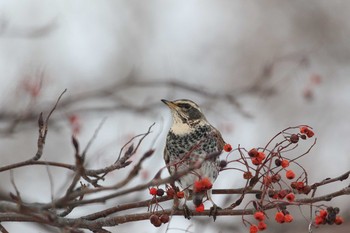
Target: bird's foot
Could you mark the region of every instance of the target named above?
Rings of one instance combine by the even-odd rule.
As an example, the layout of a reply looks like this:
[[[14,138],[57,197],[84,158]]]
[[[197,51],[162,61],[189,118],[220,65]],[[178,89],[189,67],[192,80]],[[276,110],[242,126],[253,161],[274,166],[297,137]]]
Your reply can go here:
[[[210,209],[209,216],[212,216],[214,221],[215,221],[217,216],[218,210],[222,209],[223,208],[219,207],[215,204],[213,204],[213,205]]]
[[[187,219],[191,219],[192,214],[193,215],[191,210],[190,210],[186,204],[184,204],[183,207],[183,213],[185,218]]]

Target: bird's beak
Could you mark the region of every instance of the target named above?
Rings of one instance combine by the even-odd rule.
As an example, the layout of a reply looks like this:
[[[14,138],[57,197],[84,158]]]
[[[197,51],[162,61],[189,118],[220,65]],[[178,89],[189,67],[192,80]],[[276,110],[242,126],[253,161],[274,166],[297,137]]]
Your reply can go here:
[[[176,109],[177,107],[178,106],[171,101],[165,100],[166,99],[161,99],[161,101],[167,105],[170,109]]]

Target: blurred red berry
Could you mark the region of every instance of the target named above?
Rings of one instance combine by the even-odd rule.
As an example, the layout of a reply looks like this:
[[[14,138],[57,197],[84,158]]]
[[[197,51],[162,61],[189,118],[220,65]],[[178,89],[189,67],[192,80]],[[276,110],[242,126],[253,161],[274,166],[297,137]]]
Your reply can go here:
[[[205,177],[200,180],[195,181],[194,186],[194,192],[200,192],[211,189],[212,187],[212,182],[208,179],[210,178]]]
[[[199,193],[197,192],[202,192],[204,189],[200,180],[198,180],[194,182],[194,192]]]
[[[223,149],[224,149],[225,152],[229,152],[232,151],[232,146],[229,144],[225,144]]]
[[[263,221],[265,218],[265,216],[263,212],[259,211],[254,213],[254,218],[259,221]]]
[[[154,226],[159,227],[162,223],[158,216],[154,214],[153,213],[150,217],[150,221]]]
[[[293,221],[293,216],[290,214],[286,214],[284,220],[285,222],[289,223]]]
[[[255,156],[261,160],[261,161],[265,159],[266,156],[264,152],[258,152],[257,156]]]
[[[168,188],[166,191],[167,196],[170,196],[168,197],[173,198],[175,193],[174,189],[172,188]]]
[[[285,217],[284,213],[280,211],[281,212],[277,212],[275,216],[275,218],[276,222],[280,223],[284,223],[285,219]]]
[[[310,79],[311,83],[316,85],[320,84],[322,79],[321,76],[322,75],[316,74],[312,74],[310,77]]]
[[[305,126],[304,126],[300,128],[300,132],[301,134],[305,134],[308,138],[312,138],[310,137],[314,136],[314,132],[312,130]]]
[[[155,195],[157,194],[157,188],[152,187],[152,188],[149,189],[149,193],[154,196]]]
[[[256,148],[252,148],[254,149],[251,149],[248,153],[249,156],[253,158],[256,157],[257,157],[258,153],[259,153]]]
[[[286,174],[286,178],[289,179],[294,179],[295,177],[295,173],[291,170],[287,170]]]
[[[208,179],[210,178],[204,177],[206,178],[201,179],[201,182],[204,188],[207,190],[212,188],[212,182]]]
[[[342,217],[338,215],[337,217],[336,215],[335,222],[333,222],[337,225],[339,225],[343,223],[344,221]]]
[[[326,219],[320,216],[321,215],[316,215],[315,220],[316,221],[314,221],[316,225],[318,225],[323,224],[323,223],[325,220]]]
[[[257,233],[259,230],[257,226],[255,225],[251,225],[250,228],[250,233]]]
[[[255,157],[251,159],[252,163],[257,166],[261,164],[262,164],[262,160],[258,157]]]
[[[286,195],[286,199],[290,202],[293,202],[295,199],[295,195],[292,193],[290,193]]]
[[[170,218],[169,219],[169,215],[165,214],[162,214],[159,218],[159,220],[163,223],[165,223],[169,222]]]
[[[282,198],[286,197],[287,193],[288,194],[287,190],[280,190],[278,193],[278,198],[280,199],[284,199]]]
[[[177,197],[180,199],[184,197],[184,192],[182,191],[180,191],[176,193]]]
[[[195,210],[197,211],[195,212],[203,212],[204,210],[204,204],[202,203],[198,206],[197,206]]]
[[[326,218],[328,214],[327,211],[322,209],[322,210],[319,211],[319,215],[323,218]]]
[[[302,190],[305,186],[304,182],[300,181],[296,182],[296,189],[298,190]]]
[[[265,230],[267,227],[266,223],[262,221],[261,220],[258,224],[258,229],[261,231]]]
[[[251,179],[253,176],[251,172],[244,172],[243,177],[245,179]]]
[[[281,178],[280,174],[275,174],[271,177],[271,181],[274,183],[276,183],[280,181],[281,179]]]
[[[285,168],[289,166],[289,161],[284,159],[281,161],[281,165],[284,169]]]

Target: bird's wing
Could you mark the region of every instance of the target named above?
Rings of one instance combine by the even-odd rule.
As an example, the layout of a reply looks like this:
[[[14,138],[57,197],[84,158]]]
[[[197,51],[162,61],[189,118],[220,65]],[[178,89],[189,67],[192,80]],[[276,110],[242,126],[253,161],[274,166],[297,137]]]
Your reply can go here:
[[[217,147],[219,152],[221,152],[223,150],[224,146],[226,143],[223,138],[220,132],[214,127],[213,126],[214,130],[213,132],[213,136],[216,140],[217,142]]]
[[[170,163],[170,158],[167,150],[165,146],[163,154],[164,159],[167,169],[171,175],[170,167],[169,165]]]

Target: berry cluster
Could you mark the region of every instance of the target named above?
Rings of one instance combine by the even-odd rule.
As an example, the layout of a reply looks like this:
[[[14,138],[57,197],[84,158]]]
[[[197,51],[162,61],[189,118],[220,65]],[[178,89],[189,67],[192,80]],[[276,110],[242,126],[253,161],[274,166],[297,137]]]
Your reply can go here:
[[[319,210],[319,211],[315,218],[314,223],[317,225],[323,224],[327,224],[331,225],[334,224],[338,225],[342,224],[344,220],[343,219],[341,216],[337,215],[339,212],[340,211],[339,208],[335,207],[336,208],[330,207],[329,207],[325,210],[323,209]]]
[[[156,197],[161,197],[165,194],[169,197],[173,199],[176,194],[176,197],[180,199],[184,198],[184,194],[185,195],[183,191],[175,191],[172,187],[167,185],[165,191],[162,188],[154,187],[149,188],[149,194],[153,196],[153,200],[155,200],[155,204],[153,208],[152,207],[152,203],[149,207],[151,213],[152,213],[149,219],[151,223],[152,224],[156,227],[158,227],[162,224],[169,222],[170,216],[164,213],[163,214],[159,216],[154,212],[158,210],[158,206],[162,209],[163,209],[159,204]]]
[[[194,182],[194,187],[193,191],[196,193],[202,192],[208,190],[212,188],[212,182],[208,179],[210,178],[204,177],[206,178],[203,178]]]
[[[266,229],[267,227],[266,223],[264,222],[265,218],[265,214],[261,211],[258,211],[254,213],[254,218],[259,221],[258,222],[257,226],[256,224],[251,224],[250,227],[250,233],[255,233],[259,231],[259,230],[262,231]]]
[[[263,161],[266,157],[265,153],[260,151],[260,152],[255,148],[251,149],[248,153],[249,157],[250,157],[253,164],[257,166],[258,165],[262,164]]]
[[[256,233],[256,232],[265,230],[267,228],[267,224],[264,222],[265,218],[265,213],[262,212],[262,211],[258,211],[254,213],[254,217],[257,221],[258,219],[258,224],[251,224],[250,227],[250,233]],[[279,223],[289,223],[293,221],[293,216],[285,210],[281,211],[280,211],[275,214],[275,221]]]
[[[154,196],[163,196],[164,194],[164,190],[160,188],[157,188],[153,187],[149,189],[149,193]]]
[[[163,224],[168,223],[170,219],[169,215],[165,214],[163,214],[159,216],[155,214],[152,214],[149,219],[151,223],[152,224],[156,227],[160,227],[162,223]]]
[[[258,224],[253,224],[244,219],[244,222],[248,222],[250,226],[250,233],[255,233],[264,230],[268,227],[265,222],[265,213],[263,212],[264,202],[269,203],[280,203],[287,202],[293,205],[299,205],[296,201],[296,194],[307,194],[311,191],[311,187],[307,183],[307,176],[306,171],[302,168],[302,173],[298,174],[292,167],[300,156],[295,158],[289,158],[283,155],[298,145],[299,139],[305,140],[314,136],[314,132],[308,126],[292,127],[280,132],[275,138],[280,134],[284,139],[276,143],[272,149],[267,147],[272,144],[272,140],[263,148],[253,148],[247,151],[239,147],[240,158],[232,161],[227,161],[227,165],[236,161],[246,165],[247,170],[243,172],[243,178],[248,180],[247,185],[253,188],[257,184],[261,184],[260,188],[261,192],[257,193],[256,197],[259,201],[252,201],[257,211],[254,215],[254,218],[259,221]],[[286,206],[278,205],[278,211],[275,215],[275,221],[279,223],[288,223],[293,221],[293,216],[287,211]],[[299,129],[299,133],[289,133],[288,129]],[[245,155],[244,151],[246,152],[248,156]]]
[[[225,144],[223,150],[229,153],[224,160],[220,160],[220,165],[221,171],[232,169],[241,171],[246,182],[246,189],[255,190],[257,200],[250,201],[253,205],[256,211],[254,214],[255,223],[248,221],[243,215],[243,221],[249,228],[250,233],[255,233],[267,229],[266,218],[268,217],[264,211],[274,205],[277,210],[274,217],[275,221],[280,224],[293,222],[294,216],[286,209],[290,206],[299,206],[303,204],[296,199],[296,195],[308,195],[313,189],[308,183],[308,175],[306,171],[296,160],[308,153],[317,140],[315,140],[309,150],[298,156],[291,157],[287,156],[291,150],[297,147],[301,140],[305,140],[314,136],[314,132],[307,126],[290,127],[277,134],[265,147],[253,148],[249,150],[239,147],[233,151],[240,152],[240,157],[235,159],[230,159],[233,150],[231,144]],[[158,226],[169,221],[169,216],[163,213],[161,216],[155,214],[158,209],[157,202],[164,194],[171,198],[183,198],[185,193],[177,188],[167,185],[165,190],[153,187],[148,190],[154,198],[157,207],[150,210],[152,214],[150,220],[154,226]],[[203,198],[208,190],[213,187],[211,180],[207,177],[201,177],[193,183],[193,202],[196,207],[195,212],[202,212],[205,210]],[[341,224],[343,221],[342,217],[338,215],[339,208],[328,207],[326,210],[322,209],[318,211],[314,221],[314,225],[327,224]],[[288,131],[296,129],[300,131],[296,133],[291,133]],[[243,165],[246,169],[239,167],[235,168],[236,163],[239,166]],[[321,207],[311,203],[312,207],[320,208]],[[276,139],[278,136],[282,136],[282,140]],[[246,193],[244,193],[239,201],[241,201]],[[298,166],[298,170],[293,169]],[[274,140],[280,140],[275,143]]]
[[[206,177],[204,177],[194,182],[193,189],[194,193],[201,193],[206,192],[206,191],[211,189],[212,187],[212,182]],[[196,207],[196,212],[203,212],[204,210],[204,204],[203,204],[201,195],[198,196],[198,198],[195,194],[193,201]]]
[[[314,136],[314,132],[308,127],[305,126],[301,127],[300,128],[300,132],[302,135],[306,135],[309,139],[310,138]]]
[[[285,211],[280,211],[275,214],[275,218],[276,222],[281,223],[289,223],[293,221],[293,217],[292,215],[287,212],[289,211],[283,210]]]
[[[183,191],[179,191],[175,192],[175,191],[172,187],[168,186],[167,185],[166,190],[165,192],[164,189],[160,188],[154,188],[156,187],[149,188],[149,192],[152,196],[156,197],[157,196],[161,197],[162,196],[166,193],[166,195],[170,197],[171,198],[173,198],[176,193],[177,198],[181,199],[184,198],[184,193]]]

